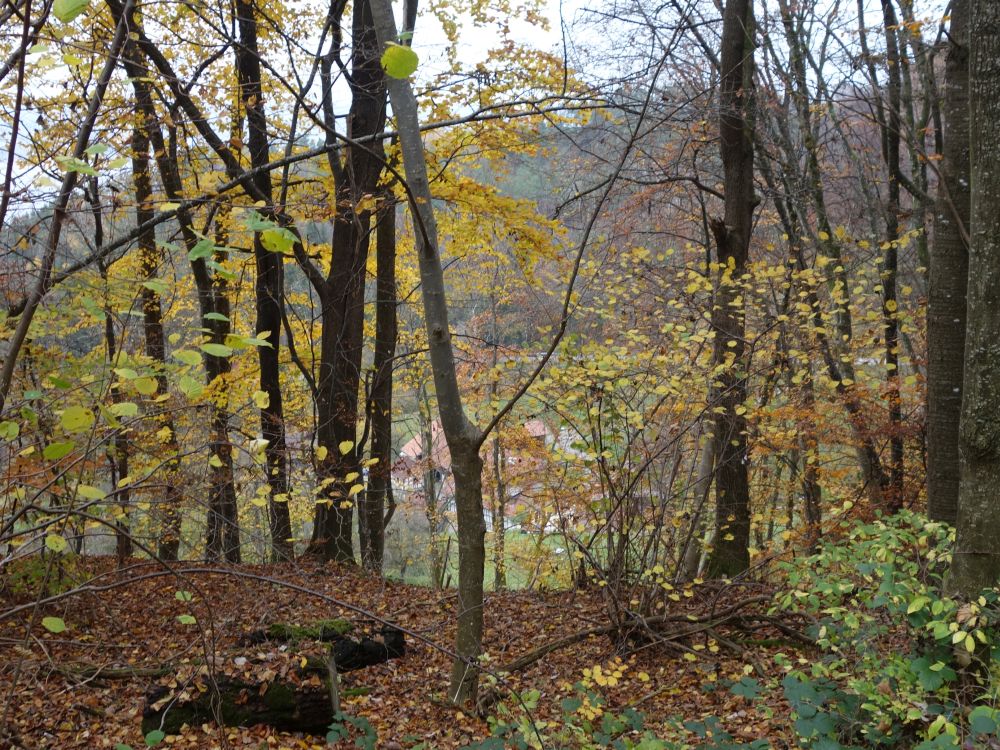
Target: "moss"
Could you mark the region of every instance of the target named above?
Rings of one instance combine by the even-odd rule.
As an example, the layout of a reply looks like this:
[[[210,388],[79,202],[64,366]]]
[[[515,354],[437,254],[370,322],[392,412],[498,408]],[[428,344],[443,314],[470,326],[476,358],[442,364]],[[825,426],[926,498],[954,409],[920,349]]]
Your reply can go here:
[[[314,623],[302,625],[285,623],[272,623],[266,630],[268,638],[293,643],[304,640],[331,640],[338,636],[342,636],[350,632],[353,626],[350,622],[341,618],[318,621]]]
[[[272,682],[263,696],[263,701],[266,707],[271,710],[289,710],[294,709],[296,701],[293,688],[288,685],[274,682]]]

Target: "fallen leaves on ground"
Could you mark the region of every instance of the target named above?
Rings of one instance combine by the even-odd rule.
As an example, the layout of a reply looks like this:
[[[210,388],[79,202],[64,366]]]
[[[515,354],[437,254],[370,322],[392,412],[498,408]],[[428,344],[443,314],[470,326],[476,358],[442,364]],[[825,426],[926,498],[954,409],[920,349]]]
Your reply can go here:
[[[357,633],[376,633],[384,620],[407,632],[406,657],[343,675],[341,686],[367,689],[342,700],[344,713],[366,718],[378,733],[380,748],[411,747],[422,742],[441,749],[463,747],[490,734],[486,720],[447,704],[446,695],[454,633],[455,593],[381,580],[356,568],[306,561],[284,566],[244,566],[230,570],[188,562],[171,567],[140,561],[117,571],[109,560],[89,560],[80,570],[83,592],[42,605],[0,598],[0,614],[22,605],[13,617],[0,620],[0,703],[7,734],[0,734],[0,747],[47,748],[114,748],[119,742],[145,748],[140,725],[147,693],[157,685],[167,686],[177,698],[205,687],[205,681],[223,675],[262,685],[276,679],[302,680],[304,661],[324,654],[324,646],[315,642],[246,644],[245,636],[274,622],[306,624],[339,616],[351,620]],[[688,652],[640,644],[623,655],[607,637],[596,636],[550,654],[495,687],[498,701],[517,691],[536,689],[542,694],[532,717],[541,721],[558,719],[560,704],[582,679],[606,697],[610,711],[633,707],[647,715],[651,729],[672,716],[689,720],[718,715],[737,740],[779,736],[788,708],[763,709],[724,689],[705,691],[703,686],[741,678],[754,655],[718,648],[708,634],[694,642]],[[491,671],[556,638],[608,622],[599,593],[522,591],[487,595],[484,639],[485,661]],[[223,727],[206,722],[165,738],[167,748],[329,748],[324,738],[276,731],[266,726]],[[62,617],[67,629],[54,634],[41,626],[42,617]],[[677,604],[677,612],[696,611],[700,602],[694,597]]]

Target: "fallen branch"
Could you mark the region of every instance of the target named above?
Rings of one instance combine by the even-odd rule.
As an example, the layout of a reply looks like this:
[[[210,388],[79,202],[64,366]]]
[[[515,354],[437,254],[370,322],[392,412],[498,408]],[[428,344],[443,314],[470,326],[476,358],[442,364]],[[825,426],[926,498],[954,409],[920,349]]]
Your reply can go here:
[[[628,634],[641,630],[651,631],[657,643],[669,643],[689,638],[693,635],[717,628],[721,625],[738,621],[742,610],[752,605],[772,601],[769,595],[760,595],[748,598],[716,613],[697,616],[693,615],[659,615],[650,617],[634,616],[624,622],[588,628],[563,637],[533,649],[501,668],[501,672],[514,673],[522,671],[549,654],[576,644],[593,637],[619,635],[627,638]],[[667,633],[657,630],[653,632],[653,627],[672,623],[691,626]]]

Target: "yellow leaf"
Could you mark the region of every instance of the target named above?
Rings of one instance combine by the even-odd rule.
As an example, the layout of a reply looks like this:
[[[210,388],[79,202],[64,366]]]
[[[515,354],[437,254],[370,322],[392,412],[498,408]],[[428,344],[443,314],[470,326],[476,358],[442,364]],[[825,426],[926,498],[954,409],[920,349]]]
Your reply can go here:
[[[323,461],[326,457],[328,453],[328,450],[326,446],[321,445],[316,448],[315,453],[316,459],[319,461]]]
[[[254,391],[253,398],[254,402],[259,409],[267,409],[270,403],[269,394],[263,391]]]
[[[348,454],[354,446],[354,441],[346,440],[339,443],[339,450],[342,455]]]

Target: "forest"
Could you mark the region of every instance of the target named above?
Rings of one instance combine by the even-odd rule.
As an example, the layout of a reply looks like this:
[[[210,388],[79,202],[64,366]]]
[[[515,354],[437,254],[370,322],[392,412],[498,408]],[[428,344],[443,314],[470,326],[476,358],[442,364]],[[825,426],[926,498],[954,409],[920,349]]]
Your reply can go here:
[[[1000,0],[779,0],[2,0],[0,33],[0,749],[272,748],[729,750],[1000,749]]]

